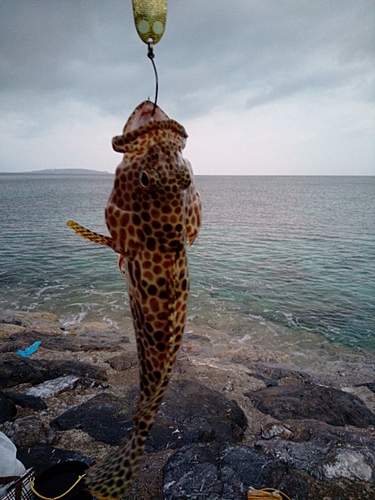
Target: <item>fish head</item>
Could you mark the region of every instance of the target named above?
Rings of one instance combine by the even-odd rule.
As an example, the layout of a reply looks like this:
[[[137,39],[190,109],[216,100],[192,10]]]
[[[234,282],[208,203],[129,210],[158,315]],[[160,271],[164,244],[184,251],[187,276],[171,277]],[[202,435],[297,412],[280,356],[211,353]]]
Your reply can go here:
[[[135,109],[129,118],[125,125],[123,130],[123,134],[126,134],[134,130],[136,130],[152,121],[162,121],[169,120],[169,118],[164,111],[161,110],[161,108],[150,101],[144,101]]]
[[[112,141],[113,148],[116,152],[125,153],[144,152],[141,146],[147,147],[149,144],[148,138],[155,142],[161,138],[160,131],[164,131],[164,136],[176,143],[181,151],[185,147],[187,135],[184,127],[168,117],[168,116],[161,108],[150,101],[144,101],[135,109],[124,126],[123,135],[114,137]],[[142,141],[138,139],[142,136]],[[168,135],[167,131],[171,132]]]
[[[123,154],[123,159],[116,171],[114,187],[108,202],[106,210],[107,226],[113,239],[117,242],[122,254],[127,256],[151,240],[165,246],[168,240],[180,240],[181,245],[185,245],[186,235],[187,199],[190,199],[187,192],[190,188],[195,192],[193,185],[193,175],[190,163],[182,155],[182,150],[185,146],[187,135],[183,126],[168,117],[160,108],[149,101],[145,101],[136,108],[125,125],[123,134],[113,138],[112,142],[114,150]]]

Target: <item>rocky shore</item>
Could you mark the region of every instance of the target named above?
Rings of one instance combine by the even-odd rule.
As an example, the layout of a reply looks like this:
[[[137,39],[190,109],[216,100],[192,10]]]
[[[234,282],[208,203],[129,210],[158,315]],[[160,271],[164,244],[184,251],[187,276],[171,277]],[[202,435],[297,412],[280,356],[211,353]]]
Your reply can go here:
[[[294,500],[369,500],[375,498],[375,356],[347,352],[300,363],[289,354],[252,345],[251,338],[238,339],[225,332],[188,323],[174,375],[147,444],[145,457],[137,479],[127,495],[126,500],[169,500],[182,499],[243,500],[249,488],[275,487],[281,490]],[[0,428],[17,446],[19,459],[27,467],[34,466],[37,474],[60,460],[79,459],[90,465],[123,441],[129,433],[137,401],[138,363],[131,319],[125,321],[121,329],[106,323],[82,323],[64,328],[57,317],[49,313],[28,313],[16,311],[0,311]],[[16,352],[23,351],[36,342],[40,342],[37,351],[28,358]]]

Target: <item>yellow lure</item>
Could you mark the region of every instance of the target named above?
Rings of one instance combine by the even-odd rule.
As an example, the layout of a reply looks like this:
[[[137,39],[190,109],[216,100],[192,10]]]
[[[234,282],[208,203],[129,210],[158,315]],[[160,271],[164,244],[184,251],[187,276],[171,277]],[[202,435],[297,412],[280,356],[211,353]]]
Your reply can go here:
[[[166,23],[167,7],[167,0],[132,0],[134,20],[137,31],[141,39],[146,43],[152,42],[151,43],[156,44],[161,38],[164,32]]]

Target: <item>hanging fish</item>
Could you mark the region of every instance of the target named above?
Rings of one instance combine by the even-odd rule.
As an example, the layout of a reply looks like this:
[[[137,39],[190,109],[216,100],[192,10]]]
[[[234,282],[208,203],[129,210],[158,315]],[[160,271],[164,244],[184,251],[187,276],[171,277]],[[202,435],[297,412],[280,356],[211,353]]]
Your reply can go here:
[[[109,246],[119,254],[119,268],[127,280],[130,303],[136,337],[140,369],[140,393],[138,410],[133,420],[133,430],[127,442],[113,453],[87,471],[85,479],[88,490],[98,499],[121,498],[133,480],[143,453],[146,440],[168,384],[181,342],[186,319],[189,281],[186,247],[193,243],[198,234],[201,223],[201,208],[200,197],[195,188],[191,165],[182,155],[187,136],[185,129],[150,101],[145,101],[135,109],[126,124],[122,135],[113,138],[112,144],[115,151],[123,153],[123,159],[116,171],[114,185],[105,212],[106,223],[111,236],[104,236],[89,230],[72,221],[68,221],[68,226],[81,236],[94,242]]]

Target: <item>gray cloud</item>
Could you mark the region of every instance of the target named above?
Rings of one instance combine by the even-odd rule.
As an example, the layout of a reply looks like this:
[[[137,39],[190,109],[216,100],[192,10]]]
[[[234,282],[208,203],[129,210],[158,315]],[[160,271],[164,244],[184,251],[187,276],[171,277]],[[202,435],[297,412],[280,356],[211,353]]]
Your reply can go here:
[[[345,90],[346,96],[354,102],[368,102],[373,99],[374,77],[374,60],[375,6],[372,0],[321,0],[313,2],[266,0],[237,0],[233,2],[222,0],[170,0],[166,30],[162,39],[155,47],[155,61],[158,69],[160,85],[160,102],[169,114],[181,120],[200,118],[218,108],[248,109],[303,95],[328,95]],[[98,116],[115,116],[122,120],[141,100],[154,95],[154,79],[151,65],[146,56],[147,48],[138,37],[133,22],[130,0],[32,0],[1,0],[0,5],[0,41],[2,49],[0,57],[0,96],[5,126],[32,137],[39,135],[64,118],[64,102],[68,113],[72,103],[96,109]]]

